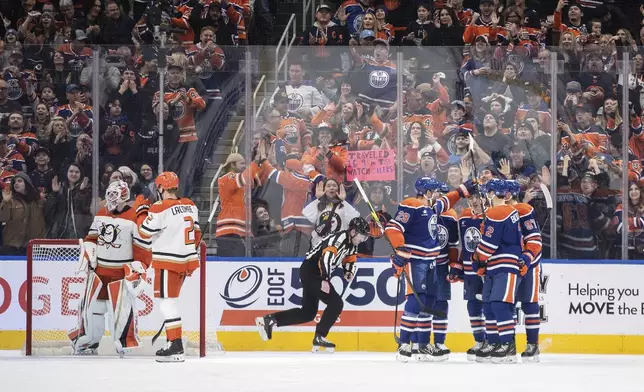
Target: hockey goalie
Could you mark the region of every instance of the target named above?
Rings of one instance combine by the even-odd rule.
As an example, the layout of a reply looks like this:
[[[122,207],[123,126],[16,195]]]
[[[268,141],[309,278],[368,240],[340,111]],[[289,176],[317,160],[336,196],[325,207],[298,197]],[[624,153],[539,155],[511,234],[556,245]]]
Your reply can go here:
[[[108,326],[117,353],[121,356],[129,349],[140,347],[141,341],[138,335],[137,322],[136,299],[146,286],[146,269],[150,262],[151,255],[149,241],[142,239],[138,231],[136,209],[129,201],[130,193],[128,185],[123,181],[116,181],[109,185],[105,195],[106,206],[99,210],[83,243],[83,253],[81,257],[81,266],[87,274],[84,296],[79,305],[79,313],[78,326],[69,333],[74,353],[78,355],[91,355],[96,354],[100,342],[105,333],[105,316],[108,315]]]

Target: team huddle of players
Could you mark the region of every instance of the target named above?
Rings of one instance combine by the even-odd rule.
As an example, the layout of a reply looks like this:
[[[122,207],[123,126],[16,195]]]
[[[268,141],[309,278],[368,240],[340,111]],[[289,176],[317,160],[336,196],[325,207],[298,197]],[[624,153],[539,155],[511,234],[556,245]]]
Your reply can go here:
[[[478,185],[469,180],[455,191],[449,192],[446,185],[431,178],[424,177],[417,180],[415,186],[418,196],[404,200],[400,205],[395,216],[386,227],[385,233],[395,250],[391,258],[397,277],[406,272],[410,279],[406,289],[407,298],[400,324],[400,341],[397,358],[404,363],[413,357],[421,361],[445,361],[451,352],[445,345],[447,326],[448,301],[451,297],[450,283],[464,281],[464,294],[475,344],[467,353],[468,361],[500,363],[517,363],[515,336],[515,304],[520,301],[525,317],[527,348],[521,355],[523,362],[539,362],[538,338],[540,322],[540,314],[538,301],[541,251],[542,244],[540,230],[530,205],[517,202],[521,186],[515,181],[492,178]],[[469,206],[458,216],[451,207],[462,197],[467,197]],[[429,343],[433,330],[434,344]],[[458,252],[459,241],[461,245],[460,258]]]
[[[165,326],[167,345],[155,353],[158,362],[181,362],[185,360],[182,339],[182,323],[177,301],[184,279],[199,267],[198,250],[201,239],[197,208],[191,200],[178,197],[179,178],[172,172],[163,172],[155,180],[158,201],[152,204],[140,196],[134,202],[130,201],[130,189],[125,181],[117,181],[110,184],[106,192],[104,207],[99,210],[84,241],[80,264],[87,274],[85,293],[80,302],[78,327],[69,334],[75,355],[94,355],[105,332],[105,316],[108,315],[108,324],[116,351],[122,356],[126,350],[139,347],[141,343],[137,326],[137,313],[134,303],[146,284],[148,272],[154,272],[154,288],[155,308],[161,311],[164,321],[155,341]]]

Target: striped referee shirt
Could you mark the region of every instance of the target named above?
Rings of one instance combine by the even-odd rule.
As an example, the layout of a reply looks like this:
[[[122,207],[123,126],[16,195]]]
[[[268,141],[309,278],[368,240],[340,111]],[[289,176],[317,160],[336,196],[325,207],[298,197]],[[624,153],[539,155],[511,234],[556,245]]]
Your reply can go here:
[[[342,265],[345,271],[355,272],[355,264],[357,257],[358,247],[352,244],[348,231],[341,231],[324,237],[317,245],[312,247],[306,255],[305,262],[316,266],[321,276],[324,280],[328,280],[335,269]]]

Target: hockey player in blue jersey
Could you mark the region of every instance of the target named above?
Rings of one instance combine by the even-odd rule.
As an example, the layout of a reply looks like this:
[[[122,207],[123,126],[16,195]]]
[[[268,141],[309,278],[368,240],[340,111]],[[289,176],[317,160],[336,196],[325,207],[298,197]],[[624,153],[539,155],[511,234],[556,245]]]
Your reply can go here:
[[[445,317],[433,316],[432,329],[434,340],[434,352],[432,360],[438,362],[447,360],[451,352],[445,344],[448,325],[448,315],[449,309],[448,302],[451,298],[451,286],[448,278],[450,262],[457,262],[459,241],[457,214],[454,209],[449,209],[441,214],[438,219],[438,238],[440,246],[440,252],[436,260],[437,289],[436,294],[435,309],[444,313]],[[436,201],[449,192],[448,186],[443,182],[437,182],[438,188],[432,189],[433,193],[432,200]]]
[[[481,238],[476,250],[474,257],[473,267],[480,276],[484,276],[483,297],[484,312],[486,320],[486,332],[488,340],[476,355],[477,362],[509,363],[517,363],[516,355],[514,310],[518,286],[520,282],[520,265],[519,258],[522,253],[522,239],[520,227],[520,216],[516,209],[506,203],[511,196],[509,184],[504,180],[492,179],[485,184],[485,193],[490,206],[486,212]]]
[[[467,361],[476,361],[476,352],[482,348],[486,338],[485,327],[485,319],[483,315],[483,304],[482,300],[483,284],[483,278],[477,274],[472,265],[474,253],[481,237],[481,227],[484,216],[484,203],[479,194],[474,193],[468,200],[469,207],[461,212],[458,223],[460,235],[461,249],[460,260],[455,263],[450,263],[450,273],[448,277],[451,284],[463,280],[463,299],[467,301],[467,309],[475,342],[474,346],[467,351]]]
[[[463,197],[468,197],[474,189],[471,182],[461,185],[456,191],[450,192],[437,200],[433,200],[433,189],[437,189],[436,180],[427,176],[417,179],[415,186],[417,194],[417,198],[409,198],[401,202],[396,213],[385,229],[385,234],[395,251],[390,257],[396,274],[399,278],[404,269],[410,278],[413,286],[423,304],[417,301],[410,286],[406,284],[407,299],[401,321],[401,333],[397,359],[406,362],[412,357],[412,348],[420,361],[432,360],[434,349],[429,344],[433,316],[425,312],[425,308],[433,308],[436,296],[436,284],[435,263],[440,251],[438,235],[438,217]]]
[[[519,258],[519,262],[522,269],[522,278],[518,288],[517,301],[521,303],[521,308],[525,316],[524,322],[527,338],[527,346],[521,357],[523,362],[539,362],[539,350],[538,343],[540,323],[539,290],[541,271],[542,239],[539,226],[535,218],[533,207],[526,203],[517,202],[521,187],[517,181],[507,180],[512,198],[507,202],[518,211],[520,218],[520,226],[523,239],[523,251]]]

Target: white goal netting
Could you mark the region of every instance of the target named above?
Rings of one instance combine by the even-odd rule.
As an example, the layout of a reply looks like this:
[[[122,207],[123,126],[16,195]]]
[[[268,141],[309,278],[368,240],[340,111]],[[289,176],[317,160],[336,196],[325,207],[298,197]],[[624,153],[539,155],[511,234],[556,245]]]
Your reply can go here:
[[[28,275],[31,271],[31,285],[27,286],[28,308],[31,301],[31,320],[27,320],[27,338],[24,350],[27,355],[63,355],[72,353],[68,332],[77,326],[78,320],[78,306],[84,291],[85,273],[76,274],[81,249],[77,240],[34,240],[30,246],[28,257]],[[205,312],[205,307],[201,302],[205,300],[205,288],[202,283],[201,274],[206,272],[201,268],[185,281],[179,301],[179,306],[182,316],[184,346],[187,354],[204,356],[206,352],[221,353],[223,349],[217,340],[216,333],[206,334],[205,323],[201,322]],[[150,268],[148,276],[148,285],[137,301],[136,308],[139,317],[138,322],[139,335],[142,340],[142,346],[128,352],[133,355],[152,355],[165,344],[165,332],[152,347],[151,338],[161,326],[163,318],[155,307],[152,290],[153,272]],[[99,355],[117,355],[107,327],[98,349]]]

